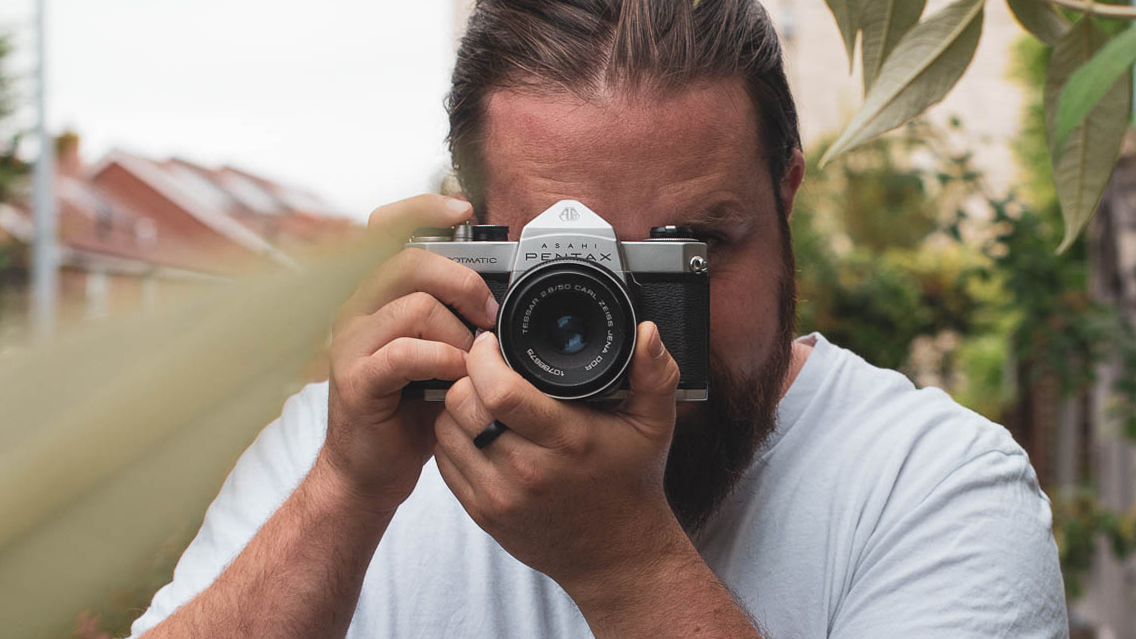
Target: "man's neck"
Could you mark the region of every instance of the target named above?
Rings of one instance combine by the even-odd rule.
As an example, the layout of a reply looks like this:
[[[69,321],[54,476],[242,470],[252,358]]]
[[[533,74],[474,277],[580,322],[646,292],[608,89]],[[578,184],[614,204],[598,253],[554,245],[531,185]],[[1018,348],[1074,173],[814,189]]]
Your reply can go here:
[[[784,379],[780,397],[783,398],[799,374],[813,350],[813,346],[799,341],[793,341],[791,348],[791,360],[789,369]]]

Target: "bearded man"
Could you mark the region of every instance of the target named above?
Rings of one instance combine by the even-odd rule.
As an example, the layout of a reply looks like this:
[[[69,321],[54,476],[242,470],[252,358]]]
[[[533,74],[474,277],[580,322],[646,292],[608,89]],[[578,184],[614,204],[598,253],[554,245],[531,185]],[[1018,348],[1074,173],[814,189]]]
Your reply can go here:
[[[710,400],[676,405],[677,366],[652,322],[640,323],[629,373],[630,393],[618,407],[553,400],[506,366],[493,333],[498,304],[478,273],[435,254],[408,248],[387,262],[346,304],[332,342],[330,383],[308,387],[292,399],[239,460],[174,574],[132,630],[146,637],[767,637],[1065,637],[1066,611],[1049,506],[1024,453],[1003,428],[960,407],[938,389],[917,390],[898,373],[878,369],[815,334],[794,340],[794,266],[788,219],[805,171],[794,109],[776,35],[765,11],[753,0],[479,0],[458,54],[449,103],[451,151],[464,198],[424,196],[378,208],[370,223],[391,233],[477,221],[509,226],[513,238],[535,216],[562,199],[579,200],[610,222],[620,240],[638,240],[660,225],[688,226],[709,245],[710,289]],[[452,380],[444,406],[409,402],[401,391],[411,380]],[[486,331],[475,335],[457,316]]]

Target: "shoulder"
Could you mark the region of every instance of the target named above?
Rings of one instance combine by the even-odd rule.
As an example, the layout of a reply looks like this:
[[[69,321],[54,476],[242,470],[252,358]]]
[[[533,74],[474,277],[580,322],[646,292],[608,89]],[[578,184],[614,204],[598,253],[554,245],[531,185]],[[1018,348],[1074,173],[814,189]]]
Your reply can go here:
[[[852,353],[829,344],[820,349],[828,368],[806,412],[798,448],[829,467],[823,474],[847,528],[843,534],[848,568],[838,589],[843,593],[832,623],[850,637],[887,625],[909,628],[917,636],[969,636],[974,628],[985,629],[985,636],[1052,636],[1064,624],[1064,595],[1051,527],[1051,510],[1027,456],[1005,428],[956,403],[949,395],[936,388],[917,389],[902,374],[872,366]],[[1010,600],[994,601],[1009,593],[1016,593]]]
[[[979,461],[1001,459],[1002,463],[1030,476],[1036,485],[1026,453],[1004,427],[955,402],[948,394],[937,388],[916,388],[902,373],[873,366],[852,352],[828,343],[820,336],[813,356],[818,356],[825,370],[821,380],[815,384],[806,408],[798,420],[810,443],[830,451],[845,476],[861,477],[890,491],[897,488],[908,498],[917,499],[932,492],[938,484],[953,475],[972,473],[990,465]]]
[[[266,426],[240,456],[206,513],[200,535],[212,536],[222,554],[235,555],[253,534],[291,494],[308,473],[323,443],[326,431],[327,382],[308,385],[286,400],[278,418]]]
[[[938,388],[917,388],[901,373],[872,366],[850,351],[832,345],[817,334],[817,345],[808,363],[816,366],[804,376],[804,389],[795,397],[785,397],[798,405],[782,438],[767,454],[767,461],[795,482],[808,484],[824,504],[817,506],[844,523],[852,563],[869,561],[901,539],[948,537],[958,522],[967,521],[989,528],[991,538],[986,547],[995,546],[994,538],[1026,533],[1047,554],[1052,543],[1050,505],[1025,452],[1005,428],[964,407]]]
[[[263,445],[276,447],[290,463],[302,468],[305,473],[315,459],[315,455],[325,439],[327,426],[328,382],[308,384],[286,401],[279,418],[264,429],[258,439],[266,440]]]
[[[287,399],[278,418],[263,428],[254,441],[242,454],[222,490],[242,488],[243,500],[261,501],[252,492],[271,492],[262,495],[274,511],[306,475],[324,441],[327,425],[328,383],[309,384]],[[247,484],[252,480],[265,491],[257,491]]]

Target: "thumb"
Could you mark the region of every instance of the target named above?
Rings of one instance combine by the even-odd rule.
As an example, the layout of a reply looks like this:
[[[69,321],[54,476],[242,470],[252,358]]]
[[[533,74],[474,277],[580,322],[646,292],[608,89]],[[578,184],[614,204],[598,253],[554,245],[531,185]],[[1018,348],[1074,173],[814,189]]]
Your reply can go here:
[[[652,435],[669,437],[674,425],[676,412],[675,393],[680,377],[679,367],[663,344],[657,326],[652,322],[639,323],[636,349],[632,360],[630,378],[630,393],[621,411],[630,418],[636,426]]]

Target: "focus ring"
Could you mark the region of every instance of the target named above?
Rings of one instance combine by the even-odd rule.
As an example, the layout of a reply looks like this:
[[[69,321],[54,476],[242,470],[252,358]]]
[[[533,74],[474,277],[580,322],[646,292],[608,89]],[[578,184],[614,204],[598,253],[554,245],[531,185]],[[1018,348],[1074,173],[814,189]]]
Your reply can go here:
[[[524,272],[509,288],[501,304],[498,319],[498,332],[502,355],[510,366],[543,392],[557,399],[576,400],[605,395],[622,381],[634,351],[637,325],[634,301],[625,283],[612,271],[590,261],[571,258],[561,258],[545,262]]]

